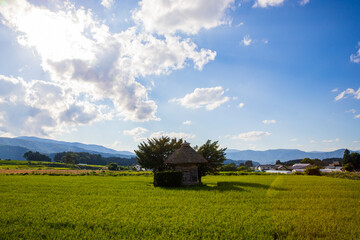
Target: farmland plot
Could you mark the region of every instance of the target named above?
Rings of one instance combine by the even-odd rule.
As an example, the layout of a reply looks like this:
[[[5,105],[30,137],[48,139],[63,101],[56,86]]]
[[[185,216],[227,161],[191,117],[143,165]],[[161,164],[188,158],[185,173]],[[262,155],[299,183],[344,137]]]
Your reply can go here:
[[[283,176],[279,175],[251,176],[207,176],[203,180],[206,186],[174,189],[156,188],[152,187],[152,177],[140,176],[103,177],[99,176],[38,176],[34,175],[20,176],[2,176],[0,180],[0,236],[6,239],[42,239],[66,238],[97,239],[109,238],[124,239],[273,239],[314,239],[318,238],[337,239],[360,239],[360,230],[358,226],[360,219],[360,181],[312,176]]]

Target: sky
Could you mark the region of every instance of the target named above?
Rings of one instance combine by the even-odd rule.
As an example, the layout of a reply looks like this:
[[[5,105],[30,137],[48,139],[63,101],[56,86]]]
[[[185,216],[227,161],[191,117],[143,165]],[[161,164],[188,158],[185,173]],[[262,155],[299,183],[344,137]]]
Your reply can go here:
[[[148,138],[165,136],[182,138],[194,145],[200,145],[209,140],[218,141],[222,147],[241,150],[296,149],[307,151],[329,151],[341,148],[360,150],[360,1],[310,0],[165,0],[68,0],[0,0],[0,137],[33,136],[73,142],[98,144],[120,150],[134,151],[140,143]]]

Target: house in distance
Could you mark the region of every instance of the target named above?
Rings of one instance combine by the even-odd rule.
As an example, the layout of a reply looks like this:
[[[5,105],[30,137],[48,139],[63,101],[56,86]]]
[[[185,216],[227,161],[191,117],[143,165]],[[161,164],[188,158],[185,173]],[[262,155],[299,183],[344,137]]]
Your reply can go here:
[[[174,166],[175,170],[181,171],[183,173],[182,182],[185,185],[192,185],[199,184],[198,169],[198,165],[209,163],[203,156],[198,153],[191,147],[189,143],[185,141],[178,150],[177,150],[171,155],[166,159],[164,163],[171,166]]]

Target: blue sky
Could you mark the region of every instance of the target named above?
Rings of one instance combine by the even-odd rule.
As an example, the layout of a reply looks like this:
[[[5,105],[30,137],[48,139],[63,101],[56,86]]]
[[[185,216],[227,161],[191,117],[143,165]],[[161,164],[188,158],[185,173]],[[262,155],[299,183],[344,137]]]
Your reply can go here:
[[[204,143],[207,139],[218,140],[222,146],[230,148],[262,150],[281,148],[315,151],[326,151],[341,148],[360,150],[360,1],[274,0],[208,0],[186,1],[155,0],[129,1],[104,0],[100,1],[50,1],[0,0],[0,136],[11,137],[27,135],[70,141],[99,144],[121,150],[133,150],[145,138],[165,135],[184,138],[195,146]]]

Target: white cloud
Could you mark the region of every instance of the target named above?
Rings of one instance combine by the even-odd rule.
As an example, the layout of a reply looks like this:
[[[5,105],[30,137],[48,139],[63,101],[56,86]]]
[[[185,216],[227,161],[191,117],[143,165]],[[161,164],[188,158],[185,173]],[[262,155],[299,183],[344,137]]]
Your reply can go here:
[[[272,7],[281,5],[285,0],[256,0],[253,6],[254,7],[262,7],[260,8]]]
[[[242,22],[239,23],[234,26],[237,28],[243,26],[245,24]]]
[[[360,88],[356,91],[353,89],[349,88],[339,94],[335,97],[335,101],[341,100],[342,99],[348,96],[349,95],[354,97],[354,99],[360,99]]]
[[[184,121],[183,124],[186,125],[191,125],[192,123],[192,121],[188,120],[186,121]]]
[[[309,3],[311,1],[309,0],[301,0],[299,4],[302,6],[303,6]]]
[[[238,108],[243,108],[245,104],[242,102],[238,104]]]
[[[360,118],[360,114],[356,115],[354,117],[355,119]]]
[[[148,130],[144,128],[140,127],[135,127],[137,128],[134,128],[130,130],[124,130],[123,133],[124,135],[133,136],[137,135],[141,135],[147,132]]]
[[[340,140],[341,139],[337,138],[333,140],[324,140],[321,142],[328,143],[339,142]]]
[[[294,142],[298,140],[295,138],[288,140],[292,142]]]
[[[160,132],[155,132],[151,134],[149,138],[159,138],[163,136],[166,136],[172,138],[181,138],[185,140],[186,139],[191,139],[195,138],[195,135],[193,134],[189,134],[181,132],[170,132],[158,131]]]
[[[276,122],[276,120],[263,120],[262,123],[267,124],[275,124]]]
[[[360,42],[358,42],[358,44],[359,48],[355,54],[351,54],[350,59],[350,61],[356,63],[360,63]]]
[[[191,93],[185,95],[185,97],[181,98],[175,98],[170,100],[169,102],[176,102],[183,106],[187,108],[191,108],[196,109],[204,107],[208,110],[213,110],[229,100],[229,97],[225,96],[223,96],[224,92],[223,88],[220,86],[216,87],[210,88],[197,88]]]
[[[109,148],[117,150],[123,150],[124,144],[123,146],[122,142],[118,141],[114,141],[112,144],[107,146]]]
[[[243,40],[240,42],[245,46],[249,46],[252,42],[252,40],[249,35],[245,35],[247,36],[244,36]]]
[[[107,108],[102,105],[97,105],[93,103],[88,99],[73,94],[71,89],[56,83],[36,80],[27,82],[20,78],[7,77],[0,74],[0,116],[0,131],[12,133],[14,135],[42,135],[47,136],[59,132],[67,131],[70,126],[82,125],[110,118],[111,114],[107,113]]]
[[[270,132],[260,131],[249,131],[251,132],[241,133],[232,137],[232,139],[236,140],[241,139],[239,140],[250,141],[254,141],[262,139],[263,137],[270,136],[271,134]]]
[[[317,141],[315,140],[310,140],[310,143],[317,143]]]
[[[173,34],[179,31],[188,34],[196,34],[202,29],[210,29],[231,22],[231,20],[226,17],[225,12],[234,2],[234,0],[195,0],[191,1],[181,0],[143,0],[139,2],[139,8],[134,11],[132,16],[135,22],[143,26],[146,31],[151,32],[156,32],[160,34]]]
[[[355,114],[356,112],[356,110],[355,109],[351,109],[345,112]]]
[[[265,44],[268,44],[269,43],[268,39],[264,39],[261,41]]]
[[[177,138],[190,139],[195,138],[195,135],[181,132],[167,132],[163,131],[153,132],[150,136],[146,137],[143,135],[148,132],[148,130],[144,128],[140,127],[138,127],[130,130],[125,130],[124,129],[123,134],[129,136],[133,136],[134,141],[136,142],[140,142],[145,141],[150,138],[159,138],[163,136],[166,136],[172,138]]]
[[[336,88],[331,91],[332,92],[338,92],[338,88]]]
[[[135,127],[137,128],[134,128],[130,130],[124,130],[123,133],[125,136],[133,136],[134,141],[136,142],[140,142],[145,140],[147,139],[142,136],[147,132],[148,132],[148,130],[144,128],[140,127]]]
[[[17,40],[20,45],[34,49],[41,59],[41,67],[49,74],[51,83],[47,84],[57,86],[66,95],[65,99],[73,99],[73,104],[66,104],[67,112],[60,116],[62,120],[73,124],[90,122],[94,119],[99,119],[100,110],[106,108],[98,102],[107,102],[115,116],[121,119],[140,122],[160,119],[156,118],[157,104],[147,96],[149,89],[137,81],[137,78],[152,75],[168,74],[175,70],[181,69],[187,66],[192,62],[195,69],[201,70],[204,65],[215,58],[216,52],[205,49],[199,49],[191,40],[172,35],[160,37],[141,31],[135,27],[131,27],[119,33],[111,33],[108,26],[102,21],[96,20],[91,11],[81,7],[77,9],[74,5],[67,1],[51,10],[31,4],[25,0],[13,0],[0,7],[0,14],[4,23],[18,34]],[[47,127],[43,129],[44,133],[52,131],[51,126],[58,125],[44,123]],[[223,1],[219,1],[221,6],[226,5]],[[202,10],[207,13],[208,8]],[[210,26],[205,24],[203,28]],[[231,1],[227,1],[229,5]],[[48,109],[43,110],[53,111]]]
[[[114,4],[114,0],[103,0],[101,1],[101,5],[102,5],[106,8],[112,8],[110,7]]]

